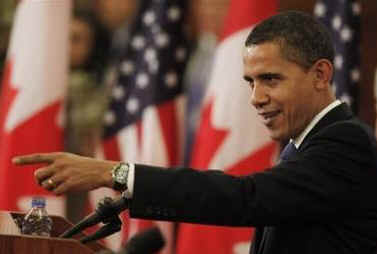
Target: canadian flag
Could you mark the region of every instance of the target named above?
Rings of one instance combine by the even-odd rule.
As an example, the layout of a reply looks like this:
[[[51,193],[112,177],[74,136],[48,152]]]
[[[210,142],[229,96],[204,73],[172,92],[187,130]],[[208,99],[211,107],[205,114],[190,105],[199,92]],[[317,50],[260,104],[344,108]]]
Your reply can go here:
[[[61,151],[63,147],[63,131],[62,126],[63,118],[63,100],[68,79],[68,43],[71,0],[23,0],[18,3],[3,77],[0,110],[0,209],[7,210],[29,210],[32,196],[37,195],[45,195],[47,199],[47,209],[49,213],[62,215],[64,211],[64,198],[58,198],[48,193],[35,183],[33,172],[36,166],[20,167],[13,166],[10,159],[17,155],[41,152]]]
[[[258,1],[254,0],[235,0],[231,2],[228,15],[224,25],[224,32],[216,52],[210,82],[201,116],[201,120],[194,148],[192,167],[197,168],[207,168],[222,169],[228,173],[236,175],[243,175],[262,170],[272,165],[276,156],[277,150],[276,144],[271,141],[265,127],[261,124],[255,111],[250,104],[250,90],[243,80],[243,71],[242,56],[245,40],[253,25],[276,12],[277,4],[275,0]],[[177,242],[177,254],[184,254],[199,253],[236,254],[248,253],[252,232],[251,228],[237,228],[204,226],[189,224],[180,224]],[[219,204],[219,210],[223,204]]]

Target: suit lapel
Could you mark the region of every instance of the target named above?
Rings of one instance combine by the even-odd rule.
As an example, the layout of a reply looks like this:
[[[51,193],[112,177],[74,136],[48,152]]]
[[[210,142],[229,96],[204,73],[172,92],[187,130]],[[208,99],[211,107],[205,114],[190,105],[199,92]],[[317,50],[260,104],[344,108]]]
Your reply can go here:
[[[348,120],[354,117],[353,114],[350,109],[346,103],[342,103],[334,108],[325,115],[314,127],[308,134],[304,139],[300,147],[300,148],[315,134],[322,129],[338,121],[341,121]]]

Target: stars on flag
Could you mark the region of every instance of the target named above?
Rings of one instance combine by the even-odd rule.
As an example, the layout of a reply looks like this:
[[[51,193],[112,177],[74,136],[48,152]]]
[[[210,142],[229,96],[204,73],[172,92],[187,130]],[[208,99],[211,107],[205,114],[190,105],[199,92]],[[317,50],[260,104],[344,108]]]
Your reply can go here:
[[[141,118],[141,115],[146,107],[153,106],[157,106],[161,103],[174,98],[184,90],[181,84],[182,75],[188,54],[187,43],[183,34],[183,5],[182,1],[176,0],[155,0],[144,2],[140,9],[134,25],[131,31],[128,48],[120,58],[117,80],[113,83],[112,98],[108,112],[105,115],[105,137],[114,135],[119,130]]]
[[[144,24],[148,26],[154,23],[156,19],[156,16],[154,12],[152,11],[147,11],[144,15],[143,20]]]
[[[115,86],[113,90],[112,91],[113,98],[118,101],[123,99],[125,95],[124,87],[122,86]]]
[[[322,18],[325,16],[326,10],[326,5],[324,3],[320,2],[319,2],[315,5],[314,9],[314,13],[317,17]]]
[[[174,22],[178,21],[181,15],[181,10],[176,6],[174,6],[168,9],[168,17],[170,21]]]
[[[134,71],[134,65],[132,61],[129,61],[127,60],[123,62],[121,66],[121,71],[122,71],[124,75],[129,75],[133,73]]]
[[[175,57],[176,55],[176,60],[180,62],[184,61],[186,58],[187,52],[185,48],[181,47],[179,47],[176,51]]]
[[[336,69],[341,70],[343,66],[343,56],[341,55],[336,55],[334,59],[334,65]]]
[[[318,18],[322,22],[329,28],[335,45],[336,55],[335,54],[334,65],[335,69],[334,72],[333,85],[335,86],[336,96],[341,99],[350,104],[355,111],[357,105],[355,105],[357,93],[357,86],[360,79],[359,63],[360,55],[360,51],[359,47],[360,43],[360,21],[361,7],[358,0],[344,0],[340,1],[326,0],[319,0],[314,9],[314,13]]]

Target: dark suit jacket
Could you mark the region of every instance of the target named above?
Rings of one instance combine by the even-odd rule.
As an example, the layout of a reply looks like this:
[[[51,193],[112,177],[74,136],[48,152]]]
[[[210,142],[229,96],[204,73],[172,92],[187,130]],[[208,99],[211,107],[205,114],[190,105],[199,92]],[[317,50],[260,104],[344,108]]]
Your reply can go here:
[[[136,165],[134,191],[130,209],[131,216],[140,218],[235,226],[256,226],[257,230],[251,252],[261,254],[303,254],[372,253],[376,249],[377,235],[377,195],[377,179],[376,142],[370,129],[353,117],[347,106],[343,104],[333,109],[320,120],[304,140],[297,155],[264,172],[242,177],[236,177],[210,170],[201,172],[190,169],[164,170],[160,168],[143,165]],[[266,226],[270,227],[265,243],[261,248],[262,230]]]

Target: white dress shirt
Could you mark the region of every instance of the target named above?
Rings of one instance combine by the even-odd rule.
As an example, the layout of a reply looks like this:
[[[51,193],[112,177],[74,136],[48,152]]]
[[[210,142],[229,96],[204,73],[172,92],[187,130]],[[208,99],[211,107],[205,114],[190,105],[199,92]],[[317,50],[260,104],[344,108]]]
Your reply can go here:
[[[330,104],[317,114],[308,125],[301,133],[298,137],[292,140],[291,138],[290,142],[294,142],[295,147],[298,149],[301,144],[305,138],[308,134],[321,119],[330,111],[334,108],[342,103],[340,100],[336,100]]]

